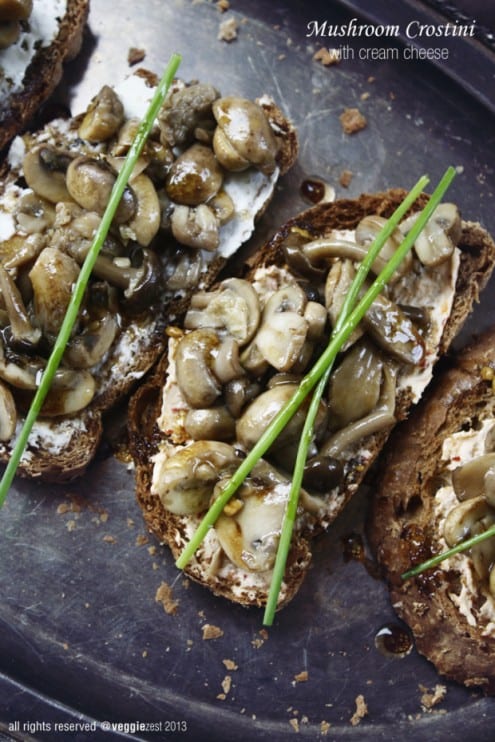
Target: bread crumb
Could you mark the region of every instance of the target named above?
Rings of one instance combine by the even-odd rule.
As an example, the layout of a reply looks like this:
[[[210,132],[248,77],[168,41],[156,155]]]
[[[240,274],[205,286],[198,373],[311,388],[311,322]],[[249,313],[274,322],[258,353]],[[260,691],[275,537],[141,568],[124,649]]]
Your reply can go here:
[[[230,4],[228,0],[218,0],[216,4],[217,9],[222,13],[226,11],[230,8]]]
[[[361,694],[356,697],[355,701],[356,705],[356,710],[350,720],[351,725],[355,726],[359,724],[364,717],[368,714],[368,708],[366,703],[362,694]]]
[[[145,58],[146,54],[144,49],[137,48],[135,47],[131,47],[128,52],[127,60],[130,67],[136,64],[142,62]]]
[[[340,63],[341,59],[340,53],[338,49],[333,49],[322,47],[313,55],[313,60],[321,62],[321,64],[325,66],[329,66]]]
[[[364,92],[363,92],[360,97],[360,100],[365,101],[370,97],[370,92],[368,91]]]
[[[226,695],[230,692],[232,684],[232,679],[230,675],[226,675],[222,681],[221,686],[222,684],[222,689],[225,695]]]
[[[309,676],[308,671],[302,671],[296,675],[295,674],[294,679],[296,683],[303,682],[307,682],[309,678]]]
[[[345,108],[339,119],[344,133],[350,135],[364,129],[367,125],[367,120],[364,115],[360,112],[358,108]]]
[[[320,724],[320,731],[323,736],[327,735],[330,729],[331,725],[330,723],[324,720],[322,720]]]
[[[430,710],[439,703],[444,700],[447,692],[447,689],[445,685],[437,684],[433,690],[431,691],[423,685],[419,685],[420,690],[422,691],[421,702],[422,707],[424,711]]]
[[[137,546],[141,546],[146,545],[149,541],[149,539],[147,535],[141,534],[136,537],[136,542],[135,542]]]
[[[156,545],[151,545],[153,546],[149,546],[147,550],[150,556],[155,556],[157,551]]]
[[[130,529],[131,528],[135,525],[135,521],[132,518],[128,517],[127,520],[127,525]]]
[[[220,23],[217,39],[229,43],[237,39],[237,35],[238,23],[234,17],[230,17]]]
[[[171,586],[167,582],[162,582],[155,593],[155,601],[161,603],[165,612],[169,615],[175,615],[177,611],[180,601],[173,598]]]
[[[256,638],[252,640],[251,644],[255,649],[259,649],[264,643],[268,638],[268,633],[265,629],[261,629],[259,632],[260,638]]]
[[[147,650],[143,650],[142,655],[143,658],[147,658],[148,656],[148,652]]]
[[[107,543],[111,543],[113,544],[117,543],[117,541],[116,537],[109,534],[107,534],[103,536],[103,541]]]
[[[232,660],[228,659],[223,659],[222,662],[226,668],[226,669],[230,671],[234,671],[238,669],[238,665]]]
[[[75,520],[71,520],[67,522],[66,526],[68,531],[71,532],[75,530],[76,528],[76,522]]]
[[[202,636],[203,640],[207,640],[216,639],[222,637],[224,634],[223,630],[216,626],[207,623],[203,625],[202,630]]]
[[[299,723],[298,719],[294,718],[290,720],[289,719],[289,723],[295,732],[299,732]]]
[[[67,503],[62,503],[57,507],[56,514],[61,515],[65,514],[71,510],[70,505]]]
[[[339,180],[340,185],[345,188],[349,187],[353,177],[353,175],[352,171],[348,170],[343,170],[340,175]]]

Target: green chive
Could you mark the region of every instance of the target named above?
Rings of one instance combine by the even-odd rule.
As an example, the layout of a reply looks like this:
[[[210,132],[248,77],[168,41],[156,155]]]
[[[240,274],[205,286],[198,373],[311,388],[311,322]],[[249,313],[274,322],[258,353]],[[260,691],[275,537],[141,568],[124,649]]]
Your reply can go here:
[[[291,544],[299,499],[309,447],[313,438],[314,426],[320,402],[332,371],[334,363],[332,360],[314,391],[302,431],[297,453],[289,497],[282,524],[280,538],[268,597],[263,620],[264,626],[269,626],[273,623]],[[332,334],[336,334],[356,304],[360,290],[376,258],[387,240],[395,230],[405,214],[425,188],[430,180],[424,175],[410,191],[382,228],[370,246],[366,256],[360,265],[343,304]]]
[[[260,438],[234,473],[201,521],[191,539],[175,563],[178,568],[183,569],[193,557],[209,530],[215,523],[227,503],[259,460],[270,447],[301,405],[309,393],[316,385],[334,361],[344,343],[355,329],[372,303],[381,292],[399,266],[407,251],[411,248],[455,176],[455,168],[449,168],[405,239],[353,311],[344,317],[338,331],[333,333],[328,346],[313,367],[303,379],[292,397],[273,419]]]
[[[170,59],[130,148],[123,166],[116,180],[107,206],[89,252],[82,266],[63,322],[23,425],[0,483],[0,508],[4,503],[8,492],[27,444],[29,436],[40,412],[64,353],[77,317],[94,264],[108,232],[114,215],[134,167],[153,125],[155,119],[181,62],[181,55],[173,54]]]

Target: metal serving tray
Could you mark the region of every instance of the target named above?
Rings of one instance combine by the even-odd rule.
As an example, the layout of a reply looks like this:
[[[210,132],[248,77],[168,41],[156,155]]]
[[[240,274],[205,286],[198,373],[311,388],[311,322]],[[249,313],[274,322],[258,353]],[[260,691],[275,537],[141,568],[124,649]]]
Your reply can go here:
[[[494,739],[495,701],[441,679],[429,663],[413,651],[401,659],[383,655],[375,646],[375,634],[387,623],[397,624],[385,587],[362,562],[346,558],[345,542],[354,534],[364,539],[368,492],[360,492],[337,523],[315,543],[314,563],[300,592],[267,632],[262,630],[262,612],[236,607],[181,579],[168,552],[147,536],[134,496],[132,470],[112,454],[111,434],[85,477],[67,486],[49,486],[17,480],[0,515],[0,739],[54,739],[55,723],[70,723],[60,739],[285,740],[297,731],[299,740],[390,740]],[[486,44],[458,39],[449,43],[451,65],[402,59],[403,40],[355,40],[355,49],[396,44],[399,58],[373,62],[356,57],[328,67],[313,59],[314,52],[332,40],[306,36],[310,20],[342,22],[357,15],[388,23],[394,8],[398,22],[419,17],[438,19],[440,11],[418,2],[271,2],[232,0],[231,9],[222,15],[214,2],[148,0],[141,2],[93,0],[82,56],[69,66],[56,95],[44,111],[45,117],[63,105],[78,113],[103,83],[116,83],[130,71],[126,56],[131,46],[146,50],[143,66],[160,73],[173,50],[182,53],[181,78],[210,81],[224,93],[271,94],[298,128],[301,145],[299,163],[282,183],[250,246],[255,247],[288,217],[306,206],[299,189],[306,176],[317,175],[333,185],[339,198],[396,186],[410,186],[426,171],[434,185],[450,163],[461,168],[448,197],[460,203],[463,214],[494,232],[495,143],[493,111],[494,56]],[[457,344],[495,320],[492,281]],[[342,132],[338,118],[344,107],[358,106],[369,121],[366,129],[350,137]],[[179,608],[169,616],[154,598],[162,580],[170,584]],[[230,15],[239,21],[238,38],[230,44],[217,39],[219,24]],[[447,688],[444,699],[427,709],[423,698],[440,684]],[[479,65],[475,81],[456,66],[462,55]],[[221,628],[223,636],[204,641],[201,627],[208,623]],[[368,707],[366,716],[352,721],[360,694]],[[338,184],[343,169],[354,173],[348,188]],[[120,724],[120,729],[105,731],[102,721]]]

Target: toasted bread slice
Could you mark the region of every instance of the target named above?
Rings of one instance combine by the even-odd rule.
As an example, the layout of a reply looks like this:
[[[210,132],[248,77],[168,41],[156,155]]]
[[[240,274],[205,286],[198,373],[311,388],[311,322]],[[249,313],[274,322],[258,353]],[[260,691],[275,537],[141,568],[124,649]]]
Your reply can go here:
[[[417,649],[434,664],[439,673],[469,687],[480,686],[487,694],[495,695],[495,579],[489,590],[489,572],[493,565],[494,539],[485,543],[485,556],[470,551],[461,553],[408,581],[401,580],[401,574],[448,548],[453,517],[458,526],[470,512],[454,511],[460,504],[453,483],[468,462],[476,460],[487,451],[493,451],[493,440],[489,435],[495,424],[495,398],[492,379],[495,368],[495,329],[491,329],[452,360],[433,383],[424,399],[408,420],[394,431],[380,466],[381,474],[374,498],[369,523],[370,541],[389,584],[392,603],[397,613],[412,629]],[[473,508],[483,487],[484,469],[480,474],[481,490],[475,495],[472,491],[461,507]],[[495,522],[495,507],[486,504],[485,527]],[[471,525],[466,521],[462,536],[474,535],[475,519]],[[448,515],[451,525],[446,526]]]
[[[298,143],[295,129],[267,95],[255,102],[235,97],[233,105],[244,106],[264,129],[262,144],[255,145],[268,150],[269,166],[247,160],[239,171],[220,164],[211,142],[217,125],[211,105],[225,101],[211,85],[188,85],[176,80],[160,114],[168,126],[165,140],[161,123],[153,129],[128,188],[127,202],[113,223],[95,269],[62,368],[74,374],[75,390],[88,396],[75,408],[63,401],[74,392],[65,385],[61,397],[54,386],[33,431],[18,473],[57,481],[80,475],[96,453],[101,434],[101,415],[129,392],[163,353],[166,342],[165,328],[186,305],[193,290],[210,286],[228,258],[250,237],[256,220],[271,199],[279,176],[289,170],[297,156]],[[125,79],[116,90],[105,85],[85,111],[69,120],[54,120],[39,131],[14,138],[10,148],[0,189],[0,277],[9,295],[17,293],[15,319],[6,305],[0,307],[0,322],[4,328],[1,345],[0,377],[13,397],[18,417],[15,431],[3,431],[0,446],[0,461],[8,459],[36,381],[36,365],[41,370],[60,325],[73,283],[99,223],[110,191],[97,192],[114,182],[117,171],[154,89],[155,75],[140,73]],[[183,121],[197,120],[197,127],[177,142]],[[196,193],[196,172],[210,173],[202,186],[212,191]],[[186,169],[178,164],[193,151]]]
[[[60,81],[62,76],[64,63],[73,59],[80,51],[89,10],[89,0],[69,0],[65,3],[54,0],[45,0],[39,3],[35,0],[30,16],[24,21],[17,41],[5,49],[0,49],[0,151],[18,134],[26,128],[43,103],[48,99]]]
[[[132,399],[129,410],[130,433],[136,466],[137,497],[148,528],[178,556],[189,540],[208,504],[208,494],[201,494],[201,473],[196,480],[191,471],[221,467],[210,481],[210,496],[217,482],[228,476],[234,465],[225,443],[239,456],[253,445],[280,405],[263,393],[285,374],[302,374],[311,360],[300,361],[309,347],[303,344],[293,364],[272,360],[274,345],[282,357],[300,331],[309,333],[313,316],[318,316],[325,327],[311,337],[314,358],[325,344],[329,329],[327,320],[339,291],[328,277],[337,265],[342,276],[353,260],[317,255],[323,243],[357,242],[355,231],[366,216],[389,217],[406,194],[399,189],[315,206],[288,222],[249,261],[241,277],[255,289],[261,306],[261,318],[253,340],[240,342],[238,376],[260,385],[255,400],[233,413],[232,388],[223,384],[217,397],[208,403],[224,419],[224,407],[236,418],[233,426],[222,432],[218,451],[212,454],[209,441],[203,450],[196,445],[201,437],[215,439],[215,427],[201,429],[202,404],[185,380],[184,350],[197,328],[218,329],[219,347],[229,332],[237,332],[243,322],[241,308],[231,310],[229,320],[221,320],[212,308],[209,319],[201,320],[201,312],[211,299],[230,289],[224,281],[212,292],[194,298],[189,312],[172,334],[168,350],[148,384],[141,387]],[[362,481],[381,450],[396,421],[405,418],[429,381],[437,358],[446,351],[492,272],[495,258],[495,243],[478,224],[463,222],[457,248],[441,266],[423,267],[415,256],[405,276],[390,287],[390,297],[401,304],[415,305],[424,318],[419,332],[425,349],[418,366],[409,360],[394,360],[370,340],[368,329],[344,355],[332,378],[329,409],[323,409],[310,455],[315,476],[305,478],[289,563],[278,606],[283,606],[294,596],[307,570],[311,555],[311,540],[337,517]],[[259,523],[270,516],[261,514],[256,526],[260,532],[247,536],[240,551],[232,542],[247,526],[236,519],[238,513],[245,513],[248,496],[241,490],[227,516],[223,514],[185,571],[214,592],[244,605],[265,605],[281,519],[281,511],[265,532]],[[376,353],[381,371],[375,398],[347,420],[336,425],[341,400],[354,377],[360,379],[349,394],[360,397],[360,389],[372,385],[371,378],[362,378],[359,365],[345,377],[345,358],[368,342]],[[287,495],[294,458],[294,444],[303,423],[300,419],[290,441],[265,455],[282,476],[280,486],[286,495],[279,495],[274,476],[255,470],[246,487],[265,488],[264,503]],[[391,373],[396,380],[391,407],[376,427],[374,413],[382,408]],[[223,374],[215,365],[220,349],[205,355],[216,379]],[[292,288],[274,311],[272,299],[288,286]],[[275,314],[277,332],[261,337]],[[208,364],[203,363],[196,382],[208,375]],[[294,303],[301,290],[307,297],[296,310]],[[426,195],[415,206],[415,211],[426,203]],[[285,311],[288,325],[279,325]],[[341,431],[354,431],[346,440]],[[174,485],[174,470],[181,483]],[[340,369],[340,389],[335,381]],[[224,331],[229,321],[233,329]]]

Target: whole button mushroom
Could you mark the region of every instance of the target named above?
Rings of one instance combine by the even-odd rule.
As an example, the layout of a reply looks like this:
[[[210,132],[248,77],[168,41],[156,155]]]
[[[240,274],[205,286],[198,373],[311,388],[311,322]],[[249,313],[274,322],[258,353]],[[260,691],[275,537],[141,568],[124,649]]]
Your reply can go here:
[[[252,165],[266,175],[272,174],[276,167],[276,158],[278,151],[278,143],[263,109],[255,102],[237,96],[228,96],[216,100],[213,105],[213,113],[218,124],[213,139],[213,146],[215,154],[222,166],[231,171],[242,171]]]
[[[170,168],[166,183],[166,193],[172,201],[180,205],[195,206],[207,202],[216,195],[222,186],[223,174],[218,162],[210,148],[201,144],[194,144],[178,157]]]
[[[117,177],[115,172],[105,160],[82,155],[76,158],[71,162],[67,170],[66,183],[71,197],[81,206],[89,211],[93,211],[99,214],[103,214],[110,198],[111,193]],[[119,224],[127,222],[135,216],[136,210],[136,199],[131,187],[127,185],[114,217],[115,222]]]
[[[88,107],[81,124],[78,133],[81,139],[94,143],[103,142],[109,139],[118,131],[124,120],[124,108],[118,96],[110,86],[105,85],[93,99]]]

